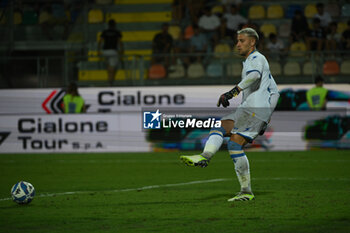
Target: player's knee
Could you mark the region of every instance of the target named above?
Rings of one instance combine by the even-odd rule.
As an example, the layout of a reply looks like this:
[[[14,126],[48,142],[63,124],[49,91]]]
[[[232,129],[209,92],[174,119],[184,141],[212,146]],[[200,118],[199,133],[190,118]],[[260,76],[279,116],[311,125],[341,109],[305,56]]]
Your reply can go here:
[[[234,121],[230,120],[221,120],[221,126],[225,131],[224,135],[230,135],[231,133],[232,128],[233,130],[234,125]]]
[[[209,136],[214,135],[218,135],[222,137],[224,137],[226,135],[226,131],[222,126],[220,127],[213,127],[210,132],[209,135]]]

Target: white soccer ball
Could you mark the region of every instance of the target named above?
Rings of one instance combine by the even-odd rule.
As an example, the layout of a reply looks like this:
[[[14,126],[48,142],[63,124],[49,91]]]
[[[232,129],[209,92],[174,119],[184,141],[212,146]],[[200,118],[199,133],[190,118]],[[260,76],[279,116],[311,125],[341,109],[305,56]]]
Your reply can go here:
[[[24,181],[21,181],[17,183],[11,188],[11,193],[13,201],[14,201],[19,204],[26,204],[30,203],[33,199],[35,194],[35,190],[33,185],[28,182]]]

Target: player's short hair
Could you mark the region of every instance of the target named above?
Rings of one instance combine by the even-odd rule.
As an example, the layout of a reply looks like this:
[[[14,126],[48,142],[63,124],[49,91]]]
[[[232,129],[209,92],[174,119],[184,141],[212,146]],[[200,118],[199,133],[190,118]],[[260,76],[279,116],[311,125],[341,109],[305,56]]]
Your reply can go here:
[[[256,42],[255,45],[257,45],[259,41],[259,36],[257,32],[252,28],[244,28],[240,30],[237,32],[238,36],[240,34],[244,34],[248,36],[249,37],[255,38]]]

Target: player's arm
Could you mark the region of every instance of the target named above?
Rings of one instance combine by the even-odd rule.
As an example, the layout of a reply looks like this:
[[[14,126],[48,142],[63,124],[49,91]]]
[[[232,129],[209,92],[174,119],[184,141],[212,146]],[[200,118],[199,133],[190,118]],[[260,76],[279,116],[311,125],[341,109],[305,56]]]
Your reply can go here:
[[[259,79],[261,78],[261,74],[260,71],[256,70],[250,70],[252,71],[247,71],[249,72],[247,76],[238,84],[238,87],[242,90],[246,89],[248,87],[254,83]]]

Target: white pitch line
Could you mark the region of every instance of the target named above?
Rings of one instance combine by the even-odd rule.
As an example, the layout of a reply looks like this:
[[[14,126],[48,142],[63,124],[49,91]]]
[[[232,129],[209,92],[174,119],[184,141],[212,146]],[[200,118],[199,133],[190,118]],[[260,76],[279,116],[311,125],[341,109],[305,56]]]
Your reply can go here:
[[[96,192],[122,192],[139,191],[152,189],[156,189],[164,187],[174,187],[179,186],[190,185],[206,183],[210,183],[227,181],[232,179],[223,178],[219,178],[217,179],[204,180],[185,182],[181,183],[169,184],[159,185],[155,185],[145,186],[137,188],[120,189],[105,191],[76,191],[57,193],[50,193],[38,195],[35,197],[44,197],[61,196],[65,195],[82,194],[86,194]],[[12,200],[12,198],[2,198],[0,201],[3,201]]]
[[[35,197],[44,197],[61,196],[66,195],[83,194],[87,194],[97,192],[121,192],[140,191],[145,190],[156,189],[166,187],[173,187],[189,185],[208,183],[222,182],[225,181],[233,180],[233,178],[219,178],[217,179],[203,180],[186,182],[170,184],[156,185],[145,186],[137,188],[120,189],[112,190],[87,191],[76,191],[57,193],[50,193],[38,195]],[[350,181],[350,179],[346,178],[314,178],[308,179],[310,178],[296,177],[271,177],[267,178],[252,178],[252,180],[276,180],[299,181]],[[3,201],[12,200],[12,198],[2,198],[0,201]]]

